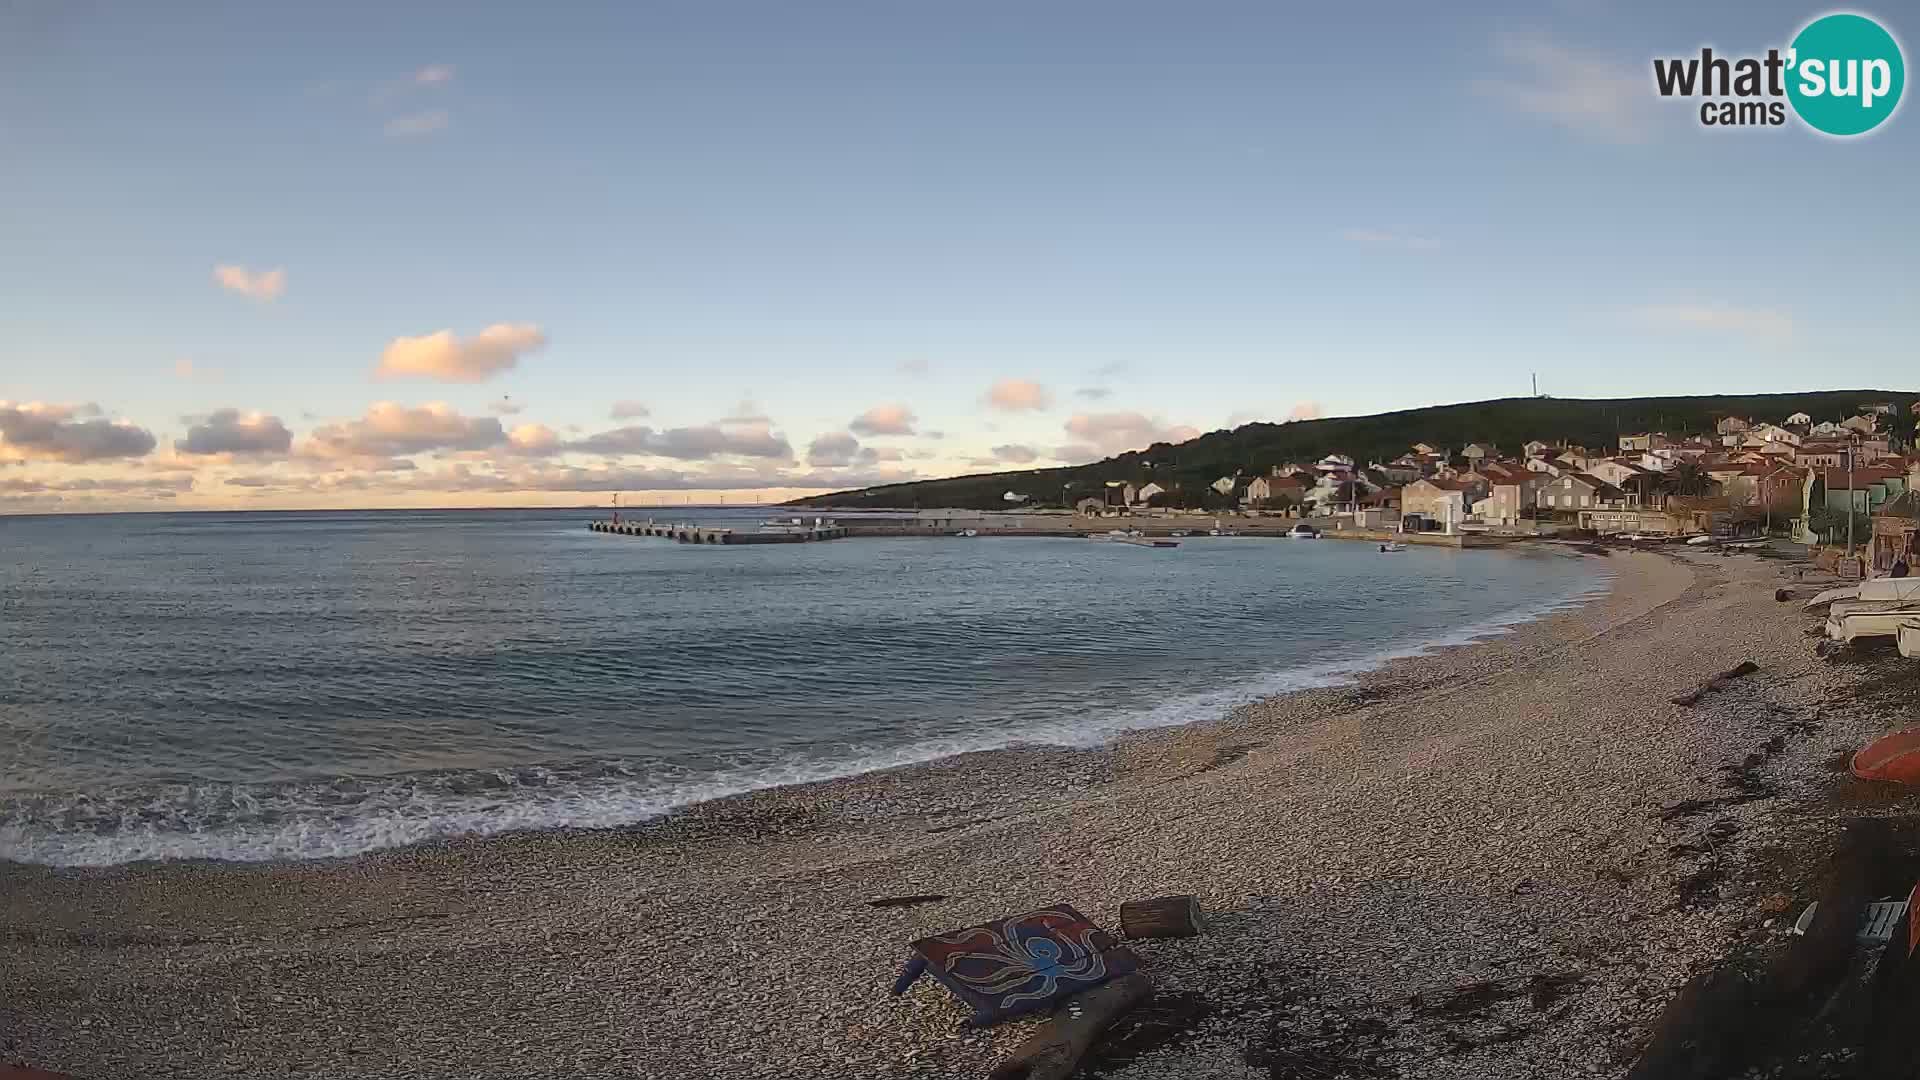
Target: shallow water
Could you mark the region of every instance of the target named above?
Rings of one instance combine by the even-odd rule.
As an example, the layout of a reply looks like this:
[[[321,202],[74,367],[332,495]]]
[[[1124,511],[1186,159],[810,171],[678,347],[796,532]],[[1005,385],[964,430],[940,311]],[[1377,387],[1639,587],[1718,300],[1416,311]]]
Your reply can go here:
[[[1328,683],[1398,656],[1499,631],[1605,587],[1590,563],[1545,553],[1421,549],[1382,556],[1371,544],[1192,537],[1174,552],[1066,539],[866,539],[774,547],[700,547],[586,532],[592,510],[202,514],[0,519],[0,627],[0,858],[73,865],[184,857],[263,859],[341,855],[448,835],[630,823],[703,798],[1019,743],[1095,744],[1123,730],[1209,718],[1250,697]],[[657,512],[751,526],[767,511]]]

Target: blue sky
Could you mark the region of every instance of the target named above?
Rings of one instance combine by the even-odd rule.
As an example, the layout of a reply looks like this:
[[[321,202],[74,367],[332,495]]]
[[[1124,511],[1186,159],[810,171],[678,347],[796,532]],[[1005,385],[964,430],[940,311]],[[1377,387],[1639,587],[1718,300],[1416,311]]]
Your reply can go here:
[[[1291,415],[1344,414],[1525,393],[1590,396],[1914,385],[1917,133],[1910,107],[1871,137],[1839,142],[1797,127],[1717,131],[1652,91],[1650,58],[1781,46],[1823,7],[1774,3],[1206,3],[76,4],[26,0],[0,12],[0,401],[0,507],[379,505],[587,501],[580,491],[791,492],[1107,454],[1146,438]],[[395,343],[419,361],[412,378],[380,376]],[[1901,12],[1864,8],[1902,34]],[[882,406],[881,425],[848,423]]]

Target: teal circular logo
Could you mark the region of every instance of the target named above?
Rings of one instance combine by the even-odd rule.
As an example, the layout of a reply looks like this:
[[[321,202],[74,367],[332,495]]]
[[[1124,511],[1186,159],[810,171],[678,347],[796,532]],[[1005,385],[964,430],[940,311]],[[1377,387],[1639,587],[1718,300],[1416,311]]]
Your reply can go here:
[[[1810,126],[1829,135],[1850,136],[1866,133],[1885,121],[1897,108],[1904,86],[1904,63],[1900,47],[1891,34],[1875,21],[1855,13],[1828,14],[1806,25],[1793,40],[1789,49],[1787,94],[1796,114]]]

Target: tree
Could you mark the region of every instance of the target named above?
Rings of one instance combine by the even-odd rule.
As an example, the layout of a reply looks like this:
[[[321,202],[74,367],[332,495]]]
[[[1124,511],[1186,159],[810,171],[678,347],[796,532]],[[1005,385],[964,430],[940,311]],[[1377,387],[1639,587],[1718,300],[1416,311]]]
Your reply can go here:
[[[1674,494],[1691,497],[1704,496],[1710,492],[1713,482],[1698,462],[1690,459],[1683,459],[1676,463],[1670,474],[1670,480]]]
[[[1828,546],[1845,545],[1848,535],[1848,511],[1822,504],[1814,507],[1808,516],[1808,528],[1820,536]],[[1856,547],[1866,546],[1872,535],[1872,517],[1865,512],[1855,511],[1852,515],[1852,539]]]

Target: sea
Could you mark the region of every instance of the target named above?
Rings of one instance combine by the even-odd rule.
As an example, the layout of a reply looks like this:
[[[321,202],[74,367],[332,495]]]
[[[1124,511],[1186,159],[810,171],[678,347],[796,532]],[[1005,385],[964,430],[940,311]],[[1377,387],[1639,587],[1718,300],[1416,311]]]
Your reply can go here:
[[[173,859],[257,861],[336,857],[453,836],[630,825],[715,797],[1018,745],[1095,746],[1125,731],[1210,719],[1259,696],[1338,683],[1392,659],[1500,633],[1604,591],[1604,566],[1544,551],[1379,550],[1367,543],[1194,536],[1173,550],[1053,538],[865,538],[783,546],[698,546],[588,531],[605,510],[544,510],[201,513],[0,518],[0,859],[68,867]],[[625,515],[753,528],[776,512],[765,508],[674,507]]]

